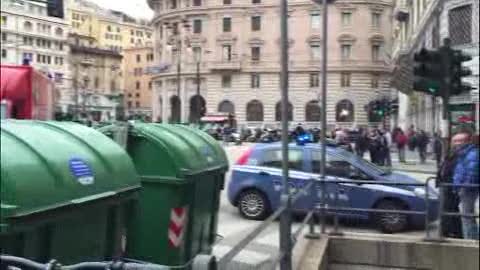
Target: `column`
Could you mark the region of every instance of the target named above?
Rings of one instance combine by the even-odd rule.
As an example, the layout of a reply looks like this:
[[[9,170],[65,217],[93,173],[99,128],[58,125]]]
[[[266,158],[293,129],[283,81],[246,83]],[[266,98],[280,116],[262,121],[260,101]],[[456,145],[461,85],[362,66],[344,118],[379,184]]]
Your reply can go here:
[[[180,88],[181,108],[181,122],[183,123],[188,121],[188,111],[189,101],[187,97],[186,84],[186,79],[182,78],[180,81]]]
[[[169,114],[168,113],[168,106],[169,102],[168,91],[167,87],[163,87],[162,92],[161,90],[162,98],[162,109],[161,113],[162,117],[162,122],[164,123],[168,123]]]

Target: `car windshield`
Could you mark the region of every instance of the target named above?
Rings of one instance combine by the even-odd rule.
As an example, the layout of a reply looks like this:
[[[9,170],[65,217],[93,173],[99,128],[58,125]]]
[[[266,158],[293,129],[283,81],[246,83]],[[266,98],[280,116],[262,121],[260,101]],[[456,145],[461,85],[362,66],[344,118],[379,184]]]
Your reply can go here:
[[[380,167],[375,164],[356,155],[343,150],[341,150],[341,154],[352,161],[353,162],[360,165],[358,166],[363,169],[364,169],[376,174],[381,175],[387,175],[391,173],[391,172]]]

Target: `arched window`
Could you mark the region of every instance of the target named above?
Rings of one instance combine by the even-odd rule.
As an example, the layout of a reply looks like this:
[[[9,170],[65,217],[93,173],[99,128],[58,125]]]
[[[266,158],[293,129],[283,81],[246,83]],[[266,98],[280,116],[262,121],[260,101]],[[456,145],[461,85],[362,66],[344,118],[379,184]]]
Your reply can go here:
[[[305,114],[305,118],[307,122],[317,122],[321,121],[321,109],[318,103],[318,101],[312,100],[313,101],[309,101],[306,105]]]
[[[277,121],[281,121],[282,119],[282,113],[281,106],[281,102],[279,102],[276,104],[275,113],[275,120]],[[293,121],[293,106],[289,101],[288,106],[288,121]]]
[[[339,122],[353,122],[354,120],[354,106],[352,102],[349,100],[346,99],[339,101],[336,106],[336,121]]]
[[[59,27],[57,27],[55,31],[56,35],[59,36],[63,36],[63,29]]]
[[[32,29],[32,23],[28,21],[25,21],[24,24],[24,29],[28,31],[31,31]]]
[[[170,113],[170,122],[176,123],[180,122],[181,107],[181,102],[178,96],[175,95],[170,98],[171,115]]]
[[[190,110],[189,121],[192,122],[196,122],[200,120],[205,114],[206,110],[206,102],[204,98],[200,95],[194,95],[190,100]]]
[[[260,101],[256,100],[251,100],[247,105],[246,111],[247,111],[246,119],[247,121],[258,122],[263,122],[263,117],[264,119],[263,112],[263,105]]]
[[[235,112],[234,104],[231,101],[227,100],[223,100],[218,106],[218,112],[222,112],[234,114]]]

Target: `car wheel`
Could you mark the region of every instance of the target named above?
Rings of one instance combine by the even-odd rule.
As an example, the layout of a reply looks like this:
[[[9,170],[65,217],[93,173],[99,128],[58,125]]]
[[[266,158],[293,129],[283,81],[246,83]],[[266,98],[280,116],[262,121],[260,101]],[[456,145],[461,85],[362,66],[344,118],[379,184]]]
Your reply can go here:
[[[407,215],[403,214],[395,213],[376,213],[374,216],[375,225],[379,226],[380,230],[385,233],[395,233],[403,231],[407,229],[408,223],[408,219]],[[376,209],[391,210],[405,210],[405,206],[398,202],[390,200],[384,200],[377,204]]]
[[[265,195],[257,190],[252,189],[243,192],[239,195],[237,206],[242,216],[248,219],[255,220],[264,220],[268,215],[270,211],[269,207],[268,202]]]

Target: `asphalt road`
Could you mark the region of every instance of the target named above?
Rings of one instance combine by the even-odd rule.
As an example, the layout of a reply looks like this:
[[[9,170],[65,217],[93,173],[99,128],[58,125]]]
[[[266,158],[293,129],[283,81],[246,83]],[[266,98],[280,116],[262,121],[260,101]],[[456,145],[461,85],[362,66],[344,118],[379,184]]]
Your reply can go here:
[[[214,254],[220,257],[240,241],[243,237],[260,224],[260,222],[247,220],[240,216],[237,209],[228,202],[226,195],[226,190],[221,193],[221,203],[219,215],[219,223],[218,227],[219,241],[214,249]],[[257,265],[264,261],[268,261],[272,254],[275,254],[278,249],[279,236],[278,233],[278,222],[274,222],[252,244],[248,246],[247,250],[241,253],[236,259],[243,261],[247,261]],[[341,230],[358,232],[375,233],[380,233],[378,231],[367,224],[361,224],[350,222],[346,224],[342,222],[340,226]],[[230,163],[233,164],[250,145],[245,145],[237,146],[230,145],[225,147]],[[431,174],[407,172],[406,174],[410,175],[418,179],[426,180]],[[420,238],[424,237],[425,231],[408,231],[403,234],[418,236]],[[293,231],[297,229],[299,225],[298,219],[292,227]],[[225,186],[228,187],[229,177],[227,173]],[[331,223],[326,229],[331,229]],[[414,168],[417,166],[411,166]]]

